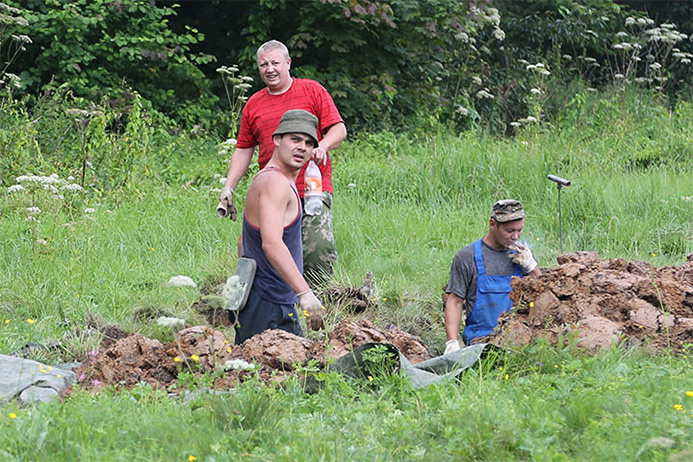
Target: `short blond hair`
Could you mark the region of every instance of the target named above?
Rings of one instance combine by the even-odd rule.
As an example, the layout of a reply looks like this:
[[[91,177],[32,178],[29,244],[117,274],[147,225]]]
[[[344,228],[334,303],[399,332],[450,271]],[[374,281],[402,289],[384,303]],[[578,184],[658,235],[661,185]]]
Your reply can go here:
[[[282,42],[275,40],[271,40],[264,43],[257,49],[256,56],[256,60],[259,59],[260,54],[276,50],[281,50],[287,59],[291,58],[290,57],[288,48]]]

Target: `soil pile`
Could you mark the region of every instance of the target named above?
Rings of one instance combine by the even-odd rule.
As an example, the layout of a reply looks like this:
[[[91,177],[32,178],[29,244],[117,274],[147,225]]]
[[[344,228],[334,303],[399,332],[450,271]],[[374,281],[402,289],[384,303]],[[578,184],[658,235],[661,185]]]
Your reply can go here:
[[[270,330],[255,336],[240,345],[232,345],[222,332],[207,326],[195,326],[184,329],[177,334],[175,341],[165,344],[138,334],[133,334],[104,345],[99,351],[89,357],[75,371],[82,386],[87,388],[114,385],[129,388],[143,381],[157,388],[166,388],[173,384],[182,370],[197,373],[214,370],[221,370],[227,361],[241,359],[255,365],[254,369],[230,369],[214,383],[217,388],[229,388],[245,377],[259,375],[261,379],[270,382],[282,381],[287,375],[296,373],[296,366],[315,360],[321,368],[328,358],[337,358],[366,343],[381,342],[394,344],[413,364],[432,357],[421,339],[394,327],[383,332],[368,320],[344,320],[324,338],[317,340],[301,337],[279,330]]]
[[[625,341],[627,345],[644,345],[659,349],[671,348],[676,353],[693,346],[693,254],[684,265],[656,268],[648,263],[621,259],[601,260],[595,252],[576,252],[558,256],[558,267],[543,269],[540,277],[513,278],[511,297],[515,306],[510,314],[502,316],[494,335],[476,341],[488,341],[501,347],[519,347],[534,339],[545,339],[556,345],[560,339],[577,339],[578,345],[589,351],[607,348],[615,341]]]

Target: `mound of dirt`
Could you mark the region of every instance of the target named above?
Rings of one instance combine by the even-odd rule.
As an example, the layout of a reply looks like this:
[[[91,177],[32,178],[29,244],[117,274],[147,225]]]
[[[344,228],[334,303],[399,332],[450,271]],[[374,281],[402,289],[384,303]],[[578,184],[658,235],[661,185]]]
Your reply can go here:
[[[477,343],[488,341],[501,347],[519,347],[534,339],[545,339],[556,345],[560,339],[577,339],[579,346],[592,352],[609,347],[613,342],[625,341],[627,345],[643,345],[680,352],[687,347],[693,347],[693,258],[682,265],[656,268],[648,263],[621,259],[603,260],[594,252],[576,252],[558,256],[558,267],[543,269],[540,277],[513,278],[511,297],[515,305],[511,313],[501,317],[493,336],[477,339]]]
[[[267,382],[281,381],[288,375],[294,373],[297,365],[304,365],[314,359],[322,368],[328,358],[337,358],[366,343],[381,342],[394,344],[413,364],[432,357],[421,339],[394,327],[383,332],[368,320],[353,321],[345,319],[327,334],[327,339],[313,340],[291,334],[281,330],[268,330],[249,339],[241,345],[232,345],[222,332],[207,326],[195,326],[184,329],[177,334],[175,341],[164,344],[135,333],[105,345],[94,355],[87,358],[75,371],[82,388],[98,388],[109,385],[114,385],[129,388],[143,381],[157,388],[167,388],[175,382],[179,372],[183,370],[198,373],[214,370],[223,370],[223,364],[230,360],[239,359],[255,364],[256,370],[229,370],[214,384],[218,388],[230,388],[246,377],[258,375]]]

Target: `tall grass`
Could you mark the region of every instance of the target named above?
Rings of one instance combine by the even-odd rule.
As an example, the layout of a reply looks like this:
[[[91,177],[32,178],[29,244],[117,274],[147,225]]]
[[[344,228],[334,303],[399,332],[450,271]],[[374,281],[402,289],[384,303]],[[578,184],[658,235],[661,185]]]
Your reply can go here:
[[[374,386],[330,377],[317,395],[305,395],[298,381],[288,381],[283,388],[258,387],[253,381],[224,396],[201,395],[189,401],[176,401],[143,386],[129,392],[110,390],[95,395],[79,391],[63,402],[24,408],[11,404],[0,407],[0,452],[7,460],[147,460],[309,460],[664,460],[669,454],[690,457],[693,398],[689,398],[691,365],[689,357],[652,357],[618,348],[589,359],[572,351],[539,345],[465,373],[460,382],[413,391],[401,378],[384,378]],[[339,258],[334,284],[358,286],[368,270],[374,274],[378,304],[364,315],[384,327],[393,324],[424,337],[435,354],[444,341],[440,296],[455,251],[486,233],[490,206],[498,199],[512,197],[522,200],[528,215],[524,234],[542,266],[554,266],[560,243],[556,185],[545,178],[551,172],[574,182],[562,190],[563,251],[596,250],[602,257],[646,260],[656,265],[680,264],[693,249],[693,143],[693,105],[681,103],[673,115],[638,94],[585,96],[584,112],[558,127],[532,126],[511,139],[494,138],[483,133],[455,133],[365,134],[353,137],[334,153],[335,189],[335,225]],[[235,268],[239,224],[219,219],[214,212],[219,182],[228,165],[216,152],[217,141],[191,134],[168,135],[150,127],[142,131],[143,155],[128,150],[124,133],[104,135],[94,148],[101,158],[130,151],[128,175],[117,158],[89,171],[84,191],[58,200],[39,193],[7,192],[17,176],[28,173],[79,177],[82,158],[71,151],[80,138],[53,101],[55,128],[46,110],[40,125],[33,122],[38,115],[15,109],[3,115],[0,143],[13,154],[0,162],[0,352],[9,353],[29,342],[47,342],[83,325],[92,317],[149,335],[162,335],[155,326],[135,314],[146,306],[202,324],[205,319],[193,309],[201,289],[226,278]],[[180,274],[192,277],[199,288],[166,288],[167,279]],[[328,305],[329,323],[343,315]],[[30,206],[38,206],[42,212],[29,219]],[[239,205],[247,179],[237,191]],[[110,181],[113,168],[119,181]],[[67,355],[52,361],[76,359]]]

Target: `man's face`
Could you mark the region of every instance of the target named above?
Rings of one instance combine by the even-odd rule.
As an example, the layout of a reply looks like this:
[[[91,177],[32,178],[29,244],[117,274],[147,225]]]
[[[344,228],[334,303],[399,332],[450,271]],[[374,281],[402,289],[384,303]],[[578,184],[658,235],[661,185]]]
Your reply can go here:
[[[290,168],[298,170],[311,158],[313,150],[316,145],[314,141],[310,136],[300,133],[288,133],[283,135],[275,135],[273,138],[275,145],[278,149],[279,157],[280,161]]]
[[[291,61],[282,51],[277,49],[260,54],[257,61],[262,80],[271,91],[285,91],[291,80],[289,72]]]
[[[497,222],[493,219],[490,219],[490,233],[497,249],[507,249],[515,246],[518,240],[520,239],[524,225],[524,219],[515,220],[510,222],[501,223]]]

